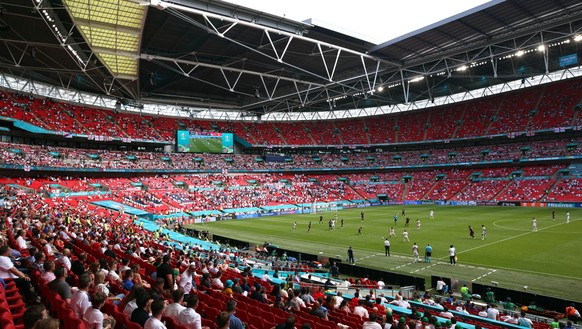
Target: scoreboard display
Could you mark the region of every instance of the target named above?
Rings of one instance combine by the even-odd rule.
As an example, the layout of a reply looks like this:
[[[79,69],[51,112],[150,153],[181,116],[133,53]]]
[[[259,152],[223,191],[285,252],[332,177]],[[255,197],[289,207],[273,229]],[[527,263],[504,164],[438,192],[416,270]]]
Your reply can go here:
[[[195,153],[234,153],[234,148],[233,133],[208,132],[191,132],[187,130],[176,130],[176,152]]]

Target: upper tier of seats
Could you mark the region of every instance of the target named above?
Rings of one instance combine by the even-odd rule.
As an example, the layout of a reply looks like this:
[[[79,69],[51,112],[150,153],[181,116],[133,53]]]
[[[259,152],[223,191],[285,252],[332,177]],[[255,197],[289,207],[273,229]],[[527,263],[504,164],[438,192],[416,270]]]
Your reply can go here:
[[[87,107],[0,91],[0,115],[20,120],[52,131],[109,137],[167,141],[174,141],[174,132],[179,129],[202,130],[215,130],[234,133],[254,145],[318,145],[375,144],[401,142],[415,142],[464,138],[566,127],[582,125],[582,119],[575,109],[577,104],[581,103],[582,91],[582,79],[573,79],[492,96],[472,101],[442,106],[435,108],[372,117],[329,121],[279,122],[238,122],[210,121],[134,114]]]

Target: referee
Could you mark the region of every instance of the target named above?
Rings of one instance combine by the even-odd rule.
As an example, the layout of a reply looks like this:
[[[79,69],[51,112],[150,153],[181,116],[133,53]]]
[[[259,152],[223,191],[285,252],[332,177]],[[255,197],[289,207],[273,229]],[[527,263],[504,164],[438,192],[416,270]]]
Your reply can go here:
[[[390,256],[390,242],[387,237],[384,242],[385,251],[385,255],[388,256]]]

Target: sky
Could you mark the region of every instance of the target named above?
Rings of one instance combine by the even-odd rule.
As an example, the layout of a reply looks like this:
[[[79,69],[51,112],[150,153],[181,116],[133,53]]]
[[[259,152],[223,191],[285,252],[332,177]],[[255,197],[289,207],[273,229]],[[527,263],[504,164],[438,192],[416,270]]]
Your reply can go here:
[[[299,21],[313,19],[315,24],[341,32],[377,44],[388,41],[488,2],[483,0],[354,0],[349,1],[345,0],[225,0],[228,2]]]

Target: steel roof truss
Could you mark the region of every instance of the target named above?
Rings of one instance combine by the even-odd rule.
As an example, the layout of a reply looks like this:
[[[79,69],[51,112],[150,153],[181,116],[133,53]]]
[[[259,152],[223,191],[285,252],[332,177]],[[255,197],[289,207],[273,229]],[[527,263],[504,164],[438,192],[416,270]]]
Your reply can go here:
[[[269,92],[269,90],[264,79],[264,77],[261,73],[260,78],[261,80],[266,93],[267,93],[269,100],[272,100],[275,92],[277,88],[279,82],[281,78],[280,77],[276,79],[275,85],[273,88],[272,92]]]

